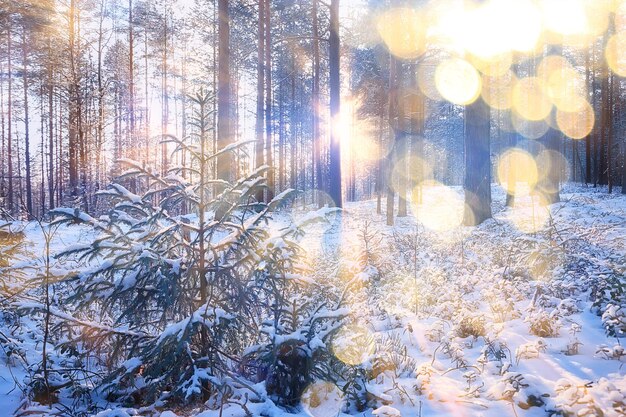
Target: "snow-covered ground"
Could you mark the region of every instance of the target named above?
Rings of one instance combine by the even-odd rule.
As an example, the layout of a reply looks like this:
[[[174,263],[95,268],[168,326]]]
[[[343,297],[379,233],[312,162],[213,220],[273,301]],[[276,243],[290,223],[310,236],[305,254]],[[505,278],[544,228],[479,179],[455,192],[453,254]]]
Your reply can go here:
[[[301,242],[312,266],[310,280],[328,280],[336,285],[351,282],[349,325],[334,338],[332,349],[336,357],[366,373],[365,383],[369,408],[356,414],[362,416],[571,416],[625,416],[626,412],[626,357],[620,338],[607,336],[607,326],[620,336],[620,321],[626,327],[626,306],[613,298],[607,283],[626,281],[626,195],[607,194],[605,190],[569,185],[561,192],[561,202],[546,209],[529,198],[520,198],[515,209],[504,208],[505,195],[498,186],[493,189],[494,218],[473,229],[460,226],[463,208],[460,189],[435,187],[425,190],[423,204],[410,208],[408,217],[397,219],[394,227],[386,226],[384,215],[376,215],[376,201],[351,203],[328,224],[312,227]],[[298,410],[284,411],[267,402],[246,404],[253,415],[268,416],[292,415],[322,417],[344,415],[346,399],[337,388],[320,380],[308,387]],[[20,403],[21,391],[15,387],[26,376],[16,360],[3,361],[0,370],[0,415],[10,415]],[[245,416],[243,408],[233,405],[220,410],[167,410],[160,417],[197,415],[203,417]],[[88,230],[77,225],[60,229],[50,247],[56,252],[79,242]],[[25,230],[31,256],[38,257],[46,250],[38,224],[28,224]],[[139,410],[119,410],[98,414],[102,416],[149,415]],[[283,213],[277,220],[281,223],[307,215],[301,210]],[[40,354],[41,346],[33,342],[31,355]]]

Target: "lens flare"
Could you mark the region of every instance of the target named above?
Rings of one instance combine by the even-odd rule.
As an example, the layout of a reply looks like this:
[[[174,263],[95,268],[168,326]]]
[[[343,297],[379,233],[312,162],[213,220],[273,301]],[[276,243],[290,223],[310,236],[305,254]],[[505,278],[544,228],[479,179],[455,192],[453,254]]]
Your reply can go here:
[[[521,117],[514,112],[511,112],[511,122],[513,127],[515,131],[524,137],[530,139],[538,139],[544,136],[548,131],[551,128],[545,119],[534,121],[525,119]]]
[[[391,54],[402,59],[415,59],[424,52],[426,44],[426,26],[422,14],[417,10],[410,8],[395,8],[382,13],[379,17],[376,25],[378,32]]]
[[[420,183],[423,204],[418,205],[413,204],[413,213],[418,220],[427,228],[434,231],[441,232],[450,231],[462,225],[465,209],[465,205],[463,197],[452,189],[438,182],[432,180],[428,180]]]
[[[508,71],[507,73],[501,76],[484,76],[483,79],[482,90],[481,94],[484,101],[492,108],[502,110],[510,109],[512,106],[512,89],[518,79],[512,71]]]
[[[535,233],[543,228],[549,219],[549,207],[547,206],[545,197],[539,193],[534,193],[529,191],[528,193],[517,193],[515,199],[515,207],[506,212],[506,218],[515,228],[524,233]]]
[[[566,68],[560,71],[555,71],[549,76],[547,84],[548,95],[555,106],[560,110],[568,112],[579,111],[585,104],[586,82],[583,76],[572,68]]]
[[[535,77],[526,77],[517,81],[513,88],[512,95],[512,101],[515,112],[524,118],[531,121],[538,121],[546,118],[550,113],[552,109],[552,104],[547,95],[545,83],[539,78]]]
[[[439,64],[439,61],[435,59],[425,59],[419,66],[417,72],[417,81],[419,89],[425,96],[434,101],[440,101],[443,99],[436,86],[436,70]]]
[[[456,58],[451,58],[441,63],[437,68],[435,74],[435,83],[438,91],[445,99],[455,104],[462,105],[466,105],[475,101],[481,93],[481,78],[477,70],[468,62],[462,59]]]
[[[557,151],[548,149],[543,149],[537,156],[535,160],[536,161],[539,173],[539,179],[537,187],[538,191],[545,194],[552,194],[560,191],[565,181],[569,180],[571,169],[569,163],[563,154]],[[555,180],[552,181],[548,180],[551,174]]]
[[[495,0],[497,7],[505,12],[508,17],[505,35],[511,49],[518,52],[530,52],[536,49],[542,36],[543,28],[540,9],[530,0]]]
[[[561,111],[560,109],[557,110],[556,119],[559,129],[567,136],[573,139],[582,139],[588,136],[593,129],[595,122],[595,115],[594,110],[590,103],[584,100],[582,107],[579,110],[572,112]]]
[[[519,182],[526,184],[529,188],[533,188],[537,184],[538,178],[538,171],[536,162],[528,152],[518,148],[514,148],[506,151],[502,154],[498,160],[497,171],[497,179],[499,184],[506,190],[507,194],[515,195],[520,191]]]
[[[578,72],[567,59],[557,55],[551,55],[544,58],[537,66],[537,76],[544,84],[546,93],[552,103],[559,109],[566,111],[578,111],[584,104],[586,92],[587,92],[586,81],[583,75]]]
[[[317,381],[307,387],[301,397],[301,403],[307,414],[311,417],[325,417],[338,415],[343,405],[343,393],[335,384],[325,381]]]
[[[332,350],[334,355],[343,362],[350,365],[359,365],[366,361],[375,351],[375,341],[372,334],[366,327],[355,324],[351,324],[342,327],[332,340]]]
[[[458,24],[459,28],[457,34],[465,50],[476,56],[489,59],[504,53],[513,51],[528,52],[536,48],[542,32],[542,22],[540,12],[530,0],[491,0],[480,5],[467,8],[462,19]]]
[[[611,36],[607,43],[605,51],[605,58],[610,69],[616,74],[622,77],[626,76],[626,31],[621,31]]]
[[[513,61],[513,56],[511,52],[507,51],[490,57],[489,58],[485,58],[477,56],[471,56],[469,59],[472,65],[483,74],[494,77],[502,76],[508,73]]]
[[[401,190],[395,188],[401,181],[405,183],[411,188],[420,183],[433,177],[433,169],[430,163],[415,155],[410,155],[412,156],[402,157],[394,163],[392,171],[392,178],[390,185],[395,192],[399,192]]]

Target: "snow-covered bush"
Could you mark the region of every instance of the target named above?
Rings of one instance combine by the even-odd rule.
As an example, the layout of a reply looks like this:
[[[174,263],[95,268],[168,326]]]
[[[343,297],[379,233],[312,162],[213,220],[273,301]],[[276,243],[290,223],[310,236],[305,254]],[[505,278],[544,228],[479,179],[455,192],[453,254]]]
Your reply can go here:
[[[602,319],[607,335],[614,337],[623,337],[626,333],[626,312],[623,306],[626,305],[626,280],[623,275],[612,273],[610,274],[601,274],[595,277],[591,291],[591,297],[593,301],[593,309]]]
[[[191,99],[195,102],[194,134],[183,140],[171,137],[167,139],[189,161],[187,166],[172,168],[166,176],[131,160],[120,161],[130,168],[120,177],[130,188],[116,182],[98,194],[112,208],[98,219],[76,209],[53,210],[57,224],[85,224],[97,232],[95,239],[67,248],[61,256],[86,263],[89,267],[64,281],[71,294],[65,301],[65,312],[60,312],[59,334],[64,334],[63,346],[78,348],[85,345],[105,349],[108,354],[101,371],[107,375],[98,385],[109,401],[133,404],[161,402],[180,403],[184,401],[212,399],[214,405],[236,400],[242,388],[259,401],[264,394],[252,386],[251,379],[262,379],[267,374],[268,390],[291,401],[302,393],[271,387],[278,373],[295,369],[284,369],[287,348],[310,361],[343,314],[332,306],[324,306],[314,299],[306,307],[298,306],[298,312],[289,311],[294,301],[305,303],[300,290],[305,287],[305,266],[300,261],[297,239],[301,233],[300,225],[290,225],[272,232],[267,226],[272,216],[290,197],[291,191],[283,192],[267,203],[256,200],[266,186],[262,167],[231,183],[221,180],[209,180],[212,164],[225,153],[238,149],[236,144],[215,154],[209,154],[209,95],[202,93]],[[269,353],[265,362],[252,378],[242,359],[252,351]],[[302,385],[312,378],[310,365],[306,365],[291,379]],[[315,221],[315,215],[303,222]]]
[[[551,313],[541,309],[534,311],[530,311],[525,319],[525,321],[529,323],[529,332],[534,335],[541,337],[554,337],[559,335],[559,331],[561,327],[560,317],[556,314],[556,310]]]

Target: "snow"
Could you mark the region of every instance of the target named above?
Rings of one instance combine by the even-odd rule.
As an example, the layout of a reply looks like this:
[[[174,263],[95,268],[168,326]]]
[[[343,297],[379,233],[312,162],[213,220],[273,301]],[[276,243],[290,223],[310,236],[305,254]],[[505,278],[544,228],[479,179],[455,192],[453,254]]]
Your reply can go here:
[[[318,316],[347,316],[382,347],[363,352],[363,365],[373,376],[365,385],[375,401],[359,416],[405,416],[546,416],[554,409],[580,416],[603,415],[607,417],[626,416],[626,356],[621,339],[607,335],[607,328],[617,328],[617,336],[622,338],[626,307],[618,302],[605,302],[599,312],[592,293],[598,282],[615,276],[623,282],[626,269],[626,196],[605,194],[607,190],[568,185],[561,194],[562,202],[551,206],[548,213],[533,215],[528,207],[505,209],[502,189],[494,187],[494,219],[476,228],[433,229],[418,221],[429,207],[420,207],[415,216],[398,219],[394,227],[386,226],[384,216],[375,214],[375,201],[348,203],[343,211],[326,207],[320,211],[287,210],[275,215],[271,244],[276,248],[283,247],[292,221],[307,230],[301,241],[313,270],[302,282],[344,282],[350,302],[346,309],[318,311]],[[245,405],[254,416],[347,416],[341,405],[348,399],[325,388],[325,402],[284,411],[266,398]],[[20,386],[28,375],[19,361],[0,351],[0,409],[12,414],[22,402]],[[80,248],[86,234],[98,234],[84,224],[60,225],[50,246],[53,253],[70,248]],[[160,337],[177,336],[188,326],[197,322],[209,326],[221,318],[228,319],[228,313],[207,306],[197,310],[189,318],[169,325]],[[34,223],[22,224],[31,255],[18,262],[40,264],[45,245],[40,226]],[[96,417],[150,416],[173,417],[191,414],[178,410],[139,410],[108,407]],[[228,404],[221,410],[196,409],[196,417],[245,416],[245,411],[237,404]],[[91,328],[128,334],[132,332],[93,321],[79,320],[55,309],[53,314]],[[369,232],[382,238],[367,257],[363,242],[363,229],[366,222]],[[64,208],[56,211],[97,227],[99,220]],[[28,358],[41,353],[41,344],[34,340],[25,344],[32,350]],[[278,341],[305,338],[301,333],[275,335]],[[22,309],[40,310],[44,306],[34,301],[20,303]],[[142,364],[138,357],[126,361],[126,369],[139,369]],[[67,273],[77,265],[55,265],[55,274]],[[325,345],[319,334],[308,343],[313,350]],[[234,234],[216,237],[216,247],[236,238]],[[337,255],[337,264],[325,265],[329,253]],[[333,349],[349,349],[348,342]],[[0,337],[9,330],[0,325]],[[207,377],[200,368],[196,377]],[[126,198],[135,199],[119,188]],[[106,268],[108,262],[93,267]],[[258,221],[252,215],[248,224]]]

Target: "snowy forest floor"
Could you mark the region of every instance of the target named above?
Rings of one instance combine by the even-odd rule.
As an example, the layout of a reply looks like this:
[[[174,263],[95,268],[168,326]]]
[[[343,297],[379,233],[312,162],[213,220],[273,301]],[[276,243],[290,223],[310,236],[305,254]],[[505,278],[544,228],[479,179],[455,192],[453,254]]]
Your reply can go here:
[[[626,416],[626,353],[620,343],[626,330],[626,306],[615,295],[624,285],[626,266],[626,195],[606,194],[606,190],[569,185],[560,193],[562,202],[545,209],[521,199],[518,208],[505,208],[505,195],[500,187],[493,187],[493,218],[475,228],[454,227],[456,208],[442,205],[437,193],[426,193],[417,213],[396,219],[395,227],[386,226],[384,215],[376,215],[376,201],[350,203],[330,222],[310,229],[301,243],[311,263],[310,280],[343,280],[357,277],[361,284],[353,290],[350,331],[341,333],[332,347],[336,357],[367,369],[370,377],[366,382],[370,409],[355,414],[362,416],[550,416]],[[254,415],[278,416],[295,414],[303,416],[327,417],[343,415],[345,398],[337,391],[319,383],[306,390],[301,408],[285,412],[268,402],[246,405]],[[0,415],[9,415],[21,403],[21,391],[15,387],[26,375],[3,360],[0,366]],[[161,416],[242,417],[246,413],[234,404],[220,411],[182,410],[164,411]],[[85,228],[74,226],[60,229],[51,247],[55,252],[80,240]],[[43,245],[38,224],[28,224],[25,230],[30,252],[40,255]],[[279,214],[279,224],[306,214],[300,209]],[[98,416],[145,415],[140,411],[118,409]],[[32,349],[36,353],[42,348],[34,342]],[[462,190],[453,189],[458,198]]]

